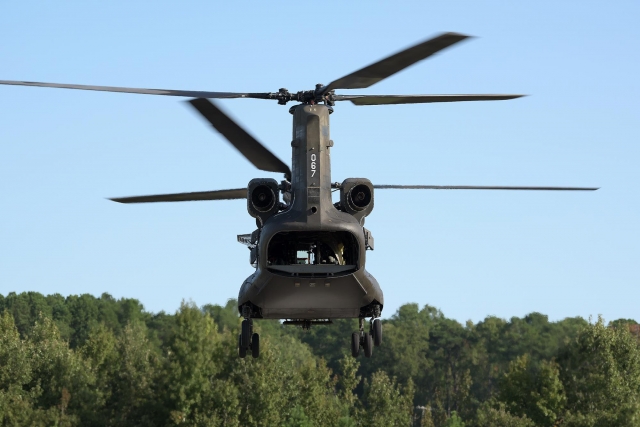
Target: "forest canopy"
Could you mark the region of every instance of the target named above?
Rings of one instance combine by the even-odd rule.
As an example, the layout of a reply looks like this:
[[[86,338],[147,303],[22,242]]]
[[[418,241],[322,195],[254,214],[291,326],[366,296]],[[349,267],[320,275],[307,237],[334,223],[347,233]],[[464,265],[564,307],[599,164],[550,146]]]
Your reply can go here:
[[[634,426],[640,425],[640,327],[633,319],[619,319],[606,324],[602,318],[588,321],[578,317],[552,322],[540,312],[506,320],[490,316],[479,322],[462,324],[446,317],[437,307],[406,304],[384,322],[384,339],[371,358],[348,356],[350,333],[358,328],[356,321],[341,320],[306,331],[274,321],[256,320],[255,327],[261,339],[261,356],[257,359],[236,357],[240,320],[234,299],[224,306],[183,303],[175,314],[147,312],[137,299],[116,299],[106,293],[97,298],[89,294],[68,296],[28,293],[0,295],[0,419],[2,425],[61,426],[357,426]]]

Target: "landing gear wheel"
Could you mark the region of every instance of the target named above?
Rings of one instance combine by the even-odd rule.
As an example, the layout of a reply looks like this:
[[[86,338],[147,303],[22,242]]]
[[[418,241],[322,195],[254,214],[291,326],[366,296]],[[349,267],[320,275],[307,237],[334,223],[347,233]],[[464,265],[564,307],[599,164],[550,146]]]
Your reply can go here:
[[[364,336],[363,349],[364,347],[364,355],[366,358],[370,358],[372,354],[373,350],[373,338],[371,334],[369,333],[365,333]]]
[[[354,332],[351,337],[351,352],[353,357],[356,358],[358,357],[360,348],[360,333],[358,332]]]
[[[240,358],[245,358],[247,353],[247,349],[242,345],[242,334],[239,334],[239,340],[238,338],[239,348],[239,352],[238,354]]]
[[[251,348],[252,358],[257,358],[259,357],[260,347],[260,343],[259,334],[255,333],[252,335]]]
[[[378,347],[381,345],[382,341],[382,324],[380,318],[375,318],[377,319],[373,319],[372,324],[371,332],[373,336],[373,340],[374,346]]]
[[[240,345],[245,351],[250,348],[251,343],[251,339],[252,329],[251,320],[247,319],[242,320]]]

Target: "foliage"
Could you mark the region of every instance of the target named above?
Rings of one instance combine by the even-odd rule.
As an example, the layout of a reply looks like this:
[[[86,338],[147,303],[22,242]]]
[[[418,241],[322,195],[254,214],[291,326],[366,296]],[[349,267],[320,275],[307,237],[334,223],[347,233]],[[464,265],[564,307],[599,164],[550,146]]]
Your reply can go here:
[[[487,402],[480,407],[477,413],[476,422],[478,426],[487,427],[534,427],[537,425],[534,422],[525,416],[517,416],[512,414],[507,411],[504,404],[492,405]]]
[[[489,317],[478,323],[459,324],[432,306],[404,305],[384,323],[384,341],[371,358],[355,359],[345,353],[349,348],[350,333],[357,329],[357,321],[339,320],[332,325],[304,331],[267,320],[255,320],[255,329],[261,336],[261,358],[237,358],[237,345],[240,321],[235,299],[223,306],[183,303],[175,314],[146,312],[138,300],[116,299],[107,294],[61,297],[30,292],[0,296],[0,425],[67,426],[262,426],[266,425],[351,427],[372,425],[445,427],[462,426],[631,426],[640,424],[640,355],[637,322],[621,318],[606,326],[601,318],[593,325],[578,317],[551,323],[546,316],[538,313],[507,320]]]
[[[462,420],[458,415],[456,411],[452,411],[452,412],[451,416],[447,419],[444,425],[444,427],[465,427],[465,423]]]
[[[560,377],[567,391],[567,415],[566,424],[570,426],[634,426],[640,424],[640,354],[637,341],[626,328],[609,328],[604,325],[603,319],[599,317],[597,322],[583,329],[576,339],[561,352],[558,359],[562,367]]]
[[[540,426],[553,426],[560,422],[564,414],[566,401],[563,385],[559,378],[559,366],[553,361],[542,361],[539,367],[532,366],[531,358],[526,354],[517,358],[509,364],[509,369],[500,382],[500,388],[496,397],[506,408],[511,414],[522,417],[526,416]]]
[[[367,409],[362,413],[362,419],[367,426],[379,425],[392,426],[405,426],[410,425],[413,414],[413,407],[412,403],[414,394],[414,388],[413,383],[410,379],[408,385],[404,388],[397,383],[396,378],[391,378],[383,371],[378,371],[371,376],[370,380],[364,379],[364,401]]]

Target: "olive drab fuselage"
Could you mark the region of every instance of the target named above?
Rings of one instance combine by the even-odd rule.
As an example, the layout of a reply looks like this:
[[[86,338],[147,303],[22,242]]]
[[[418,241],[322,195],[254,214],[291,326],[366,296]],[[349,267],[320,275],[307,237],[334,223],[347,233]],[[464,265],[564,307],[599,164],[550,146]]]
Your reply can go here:
[[[329,119],[331,108],[325,105],[302,104],[293,107],[292,172],[289,194],[283,197],[290,202],[267,218],[258,218],[259,229],[253,233],[253,260],[257,270],[244,281],[239,293],[238,304],[240,312],[244,306],[251,308],[251,317],[279,319],[308,319],[356,318],[374,315],[371,306],[383,305],[383,294],[376,280],[365,269],[366,249],[373,245],[366,242],[363,216],[337,208],[332,201],[332,190],[330,156],[333,142],[330,138]],[[291,246],[290,241],[307,241],[311,242],[308,259],[298,258],[292,261],[291,252],[301,248],[283,249]],[[373,193],[365,214],[373,208]],[[250,207],[252,194],[248,194],[248,202]],[[307,263],[313,257],[314,263]]]

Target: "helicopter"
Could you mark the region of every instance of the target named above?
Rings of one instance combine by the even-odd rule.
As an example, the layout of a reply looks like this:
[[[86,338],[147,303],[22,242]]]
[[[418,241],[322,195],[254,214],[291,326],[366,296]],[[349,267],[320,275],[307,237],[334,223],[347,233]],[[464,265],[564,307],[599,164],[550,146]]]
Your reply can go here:
[[[335,90],[366,88],[470,37],[461,33],[447,32],[428,39],[324,85],[318,83],[314,89],[292,92],[282,88],[276,92],[248,93],[150,89],[0,80],[0,84],[186,97],[192,98],[187,102],[259,170],[284,174],[282,181],[271,178],[254,178],[243,188],[196,192],[121,197],[109,199],[121,203],[143,203],[246,199],[248,214],[256,220],[256,228],[252,233],[238,235],[237,240],[249,248],[249,262],[256,270],[242,283],[238,297],[238,312],[243,318],[238,339],[238,356],[244,359],[249,351],[254,359],[260,355],[260,338],[253,328],[253,319],[279,319],[286,325],[298,325],[307,330],[313,325],[331,324],[334,319],[359,319],[359,329],[351,334],[351,355],[357,358],[362,350],[365,357],[372,357],[373,348],[382,345],[381,315],[384,305],[383,291],[375,278],[365,269],[366,251],[374,249],[374,237],[364,224],[374,207],[374,191],[390,189],[595,191],[593,187],[412,185],[378,185],[365,178],[349,178],[333,183],[331,175],[330,117],[337,101],[349,101],[358,106],[452,102],[509,100],[525,96],[513,94],[411,95],[360,95],[336,94]],[[288,112],[293,115],[292,160],[290,167],[223,112],[211,99],[229,99],[234,98],[274,100],[280,105],[295,102]],[[332,191],[339,191],[339,202],[333,203]],[[367,317],[370,328],[365,331]]]

